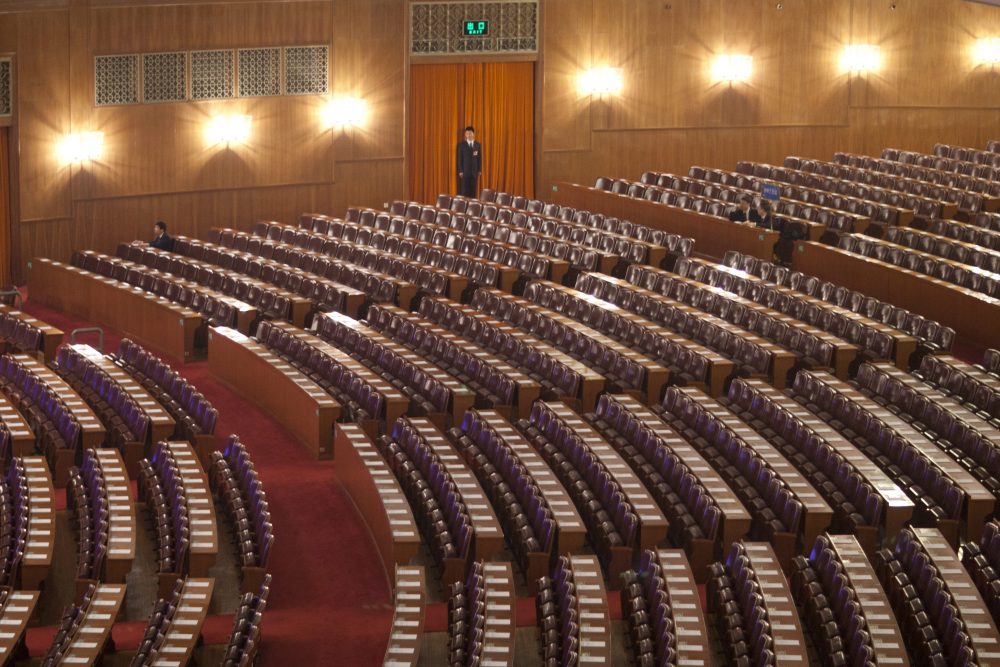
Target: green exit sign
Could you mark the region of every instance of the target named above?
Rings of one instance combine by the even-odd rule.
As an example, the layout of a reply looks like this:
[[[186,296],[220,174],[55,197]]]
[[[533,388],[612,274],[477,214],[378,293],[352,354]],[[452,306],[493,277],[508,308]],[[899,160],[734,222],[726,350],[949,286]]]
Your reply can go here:
[[[465,20],[463,23],[463,35],[467,37],[472,37],[485,36],[489,34],[489,21],[485,20]]]

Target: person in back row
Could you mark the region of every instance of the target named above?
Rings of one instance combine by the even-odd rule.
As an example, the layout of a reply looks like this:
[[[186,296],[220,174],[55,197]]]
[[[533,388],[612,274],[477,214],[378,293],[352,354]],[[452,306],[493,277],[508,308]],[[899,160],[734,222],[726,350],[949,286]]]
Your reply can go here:
[[[749,196],[745,195],[740,195],[738,202],[738,207],[729,213],[728,217],[730,221],[740,223],[749,223],[752,221],[751,216],[751,200]]]
[[[148,244],[154,248],[166,251],[172,251],[174,243],[173,239],[167,234],[167,226],[165,222],[161,221],[157,221],[154,226],[154,239]]]

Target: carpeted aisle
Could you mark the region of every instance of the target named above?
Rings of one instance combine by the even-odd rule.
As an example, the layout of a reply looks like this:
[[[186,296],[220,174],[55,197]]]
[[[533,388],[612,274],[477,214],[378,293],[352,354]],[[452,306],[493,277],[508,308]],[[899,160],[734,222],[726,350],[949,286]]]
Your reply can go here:
[[[371,536],[351,501],[335,478],[332,462],[318,462],[269,416],[228,389],[209,374],[206,361],[186,364],[163,358],[198,388],[220,412],[218,435],[238,434],[249,450],[267,492],[276,535],[275,547],[271,556],[272,590],[263,625],[262,665],[363,665],[382,664],[392,616],[391,594]],[[65,331],[67,343],[70,330],[90,324],[28,302],[25,311]],[[213,617],[206,628],[206,641],[213,644],[227,641],[232,617]],[[52,637],[52,627],[29,630],[29,645],[34,656],[44,651]],[[135,645],[142,630],[125,623],[115,631],[116,642],[124,647]],[[106,330],[105,352],[115,351],[120,337]],[[81,342],[93,342],[95,337],[86,335]]]

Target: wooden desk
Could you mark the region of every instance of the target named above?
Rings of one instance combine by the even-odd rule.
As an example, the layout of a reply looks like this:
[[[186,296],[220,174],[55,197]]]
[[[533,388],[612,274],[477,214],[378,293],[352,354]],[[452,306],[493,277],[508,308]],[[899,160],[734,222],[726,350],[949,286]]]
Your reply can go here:
[[[999,343],[996,332],[1000,331],[1000,300],[972,290],[874,259],[822,244],[807,242],[796,242],[793,257],[794,268],[858,291],[937,321],[956,330],[959,336],[982,346],[995,346]]]
[[[420,535],[407,499],[394,474],[364,430],[356,424],[342,423],[336,425],[336,435],[334,443],[334,469],[337,477],[344,486],[373,535],[387,574],[395,567],[397,577],[417,554],[420,546]]]
[[[39,330],[41,334],[41,347],[40,351],[46,364],[53,362],[56,356],[56,350],[62,343],[64,335],[63,331],[31,316],[23,312],[6,305],[0,304],[0,317],[5,316],[13,318],[25,323]],[[35,352],[26,350],[24,352]]]
[[[382,667],[418,667],[422,647],[425,610],[425,571],[423,566],[405,566],[397,565],[395,569],[395,604],[390,636]]]
[[[683,551],[678,549],[658,549],[656,555],[663,573],[664,586],[669,597],[674,625],[678,665],[695,664],[704,664],[704,659],[712,654],[705,617],[701,605],[701,598],[695,576]]]
[[[0,664],[5,665],[13,664],[19,648],[23,646],[23,639],[24,633],[34,613],[40,595],[40,591],[13,591],[8,589],[6,602],[0,612],[0,658]]]
[[[27,590],[40,590],[51,568],[55,541],[55,508],[53,483],[45,457],[23,457],[27,490],[28,517],[21,577],[21,587]]]
[[[599,665],[606,666],[611,664],[611,624],[603,575],[597,557],[585,555],[570,555],[569,557],[577,598],[577,615],[579,627],[579,665]]]
[[[122,584],[99,584],[78,627],[69,642],[60,664],[87,666],[97,664],[104,652],[105,646],[111,638],[111,630],[124,601],[126,586]]]
[[[121,455],[114,449],[88,450],[85,456],[93,455],[103,474],[108,495],[109,525],[108,553],[105,562],[105,580],[111,583],[124,583],[126,577],[131,570],[135,554],[137,534],[136,519],[130,484]]]
[[[559,553],[576,553],[584,547],[586,533],[586,527],[568,493],[553,471],[517,430],[498,412],[493,410],[474,410],[470,411],[466,418],[478,421],[495,434],[498,440],[525,469],[540,490],[552,514],[556,532],[553,550]]]
[[[843,571],[856,595],[855,599],[860,606],[860,611],[865,620],[867,630],[872,639],[871,645],[874,650],[876,663],[882,665],[898,665],[906,667],[910,664],[905,644],[891,606],[875,572],[857,540],[851,535],[827,535],[826,539],[843,567]]]
[[[474,533],[475,559],[488,561],[494,559],[504,546],[504,537],[503,530],[486,494],[473,473],[451,444],[429,419],[422,418],[406,418],[408,422],[423,440],[431,452],[436,454],[441,463],[450,475],[467,510]]]
[[[174,667],[178,665],[186,665],[190,662],[194,650],[201,642],[201,630],[208,612],[214,588],[214,579],[188,577],[184,581],[179,600],[172,619],[166,629],[165,636],[157,657],[152,663],[152,667]]]
[[[915,538],[923,547],[945,584],[945,588],[951,593],[958,608],[980,665],[994,667],[1000,664],[1000,634],[988,608],[968,573],[944,536],[937,529],[912,527],[911,530]]]
[[[515,587],[512,569],[510,562],[499,563],[484,562],[483,567],[483,575],[485,591],[485,602],[482,652],[481,657],[481,664],[499,667],[513,667],[515,655],[514,633],[515,629]]]
[[[839,432],[794,400],[765,383],[757,380],[743,379],[735,381],[743,384],[751,392],[763,397],[780,411],[792,416],[841,455],[853,468],[873,491],[883,499],[885,505],[883,526],[857,527],[856,536],[870,558],[874,558],[876,551],[884,544],[893,542],[900,529],[911,519],[914,509],[914,503],[878,465]],[[736,400],[745,409],[750,409],[749,402]],[[739,391],[731,391],[730,396],[739,396]],[[776,424],[768,423],[773,429]]]
[[[679,388],[684,393],[717,419],[729,430],[744,441],[786,485],[803,506],[802,540],[804,544],[812,544],[819,533],[827,529],[833,519],[833,511],[815,488],[777,448],[735,415],[713,399],[693,388]],[[792,557],[797,553],[796,544],[799,536],[797,532],[791,534],[788,540],[783,540],[775,545],[783,565],[790,565]]]
[[[186,442],[171,442],[166,443],[177,465],[180,477],[183,482],[188,509],[190,529],[189,576],[204,577],[215,563],[218,552],[218,537],[214,501],[206,475],[192,446]],[[172,572],[169,576],[176,579]]]
[[[35,447],[36,437],[25,419],[4,394],[0,392],[0,420],[7,429],[10,435],[12,456],[29,456],[35,454]],[[1,465],[6,466],[7,461],[3,461]]]
[[[560,182],[550,197],[553,202],[630,220],[637,223],[695,239],[698,252],[720,258],[729,250],[736,250],[770,261],[774,245],[779,239],[778,233],[730,222],[726,219],[640,199],[636,199],[584,186]]]
[[[49,307],[117,330],[143,344],[162,350],[172,357],[187,362],[195,358],[195,333],[204,324],[201,316],[190,310],[121,282],[101,277],[71,266],[43,258],[36,258],[29,263],[28,282],[31,298]]]
[[[795,602],[790,592],[788,584],[774,551],[768,543],[758,542],[744,542],[744,546],[748,560],[757,580],[770,623],[775,653],[778,667],[808,667],[810,663],[806,651],[806,644]]]
[[[238,332],[224,327],[211,327],[209,335],[209,370],[239,393],[264,409],[292,433],[319,458],[332,457],[333,424],[341,417],[341,405],[318,385],[262,345]]]

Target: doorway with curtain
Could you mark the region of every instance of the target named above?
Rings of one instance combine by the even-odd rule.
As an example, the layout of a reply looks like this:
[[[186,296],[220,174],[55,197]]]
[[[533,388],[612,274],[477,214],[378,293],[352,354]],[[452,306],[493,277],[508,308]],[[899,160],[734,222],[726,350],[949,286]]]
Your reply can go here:
[[[410,85],[408,183],[410,198],[432,204],[440,193],[457,194],[456,147],[467,125],[474,126],[483,151],[482,177],[478,189],[488,188],[529,197],[534,197],[534,62],[494,62],[486,63],[411,65]]]

